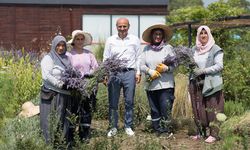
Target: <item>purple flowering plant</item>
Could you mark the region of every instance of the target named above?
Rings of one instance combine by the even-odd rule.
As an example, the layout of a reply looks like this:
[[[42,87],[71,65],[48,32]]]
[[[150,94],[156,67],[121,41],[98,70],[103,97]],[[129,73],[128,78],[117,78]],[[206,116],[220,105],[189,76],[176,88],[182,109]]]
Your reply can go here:
[[[72,67],[69,67],[65,70],[64,75],[62,79],[63,80],[65,84],[67,89],[78,92],[81,94],[82,98],[89,97],[93,92],[97,91],[97,87],[98,83],[103,81],[105,76],[109,76],[112,73],[117,73],[122,71],[122,69],[126,67],[127,61],[128,60],[122,59],[118,59],[120,58],[116,55],[113,55],[113,56],[107,59],[103,62],[99,64],[99,66],[95,71],[95,72],[87,77],[81,75],[80,71],[79,71]]]
[[[174,50],[175,55],[167,55],[162,62],[164,64],[168,66],[172,66],[177,67],[180,65],[182,65],[192,72],[195,69],[196,65],[196,64],[193,57],[192,49],[184,46],[178,46],[172,49]],[[153,80],[149,77],[147,81],[151,82]]]
[[[176,55],[177,64],[179,65],[183,65],[189,69],[193,70],[196,66],[196,64],[193,57],[192,49],[184,46],[178,46],[174,48],[174,51]]]

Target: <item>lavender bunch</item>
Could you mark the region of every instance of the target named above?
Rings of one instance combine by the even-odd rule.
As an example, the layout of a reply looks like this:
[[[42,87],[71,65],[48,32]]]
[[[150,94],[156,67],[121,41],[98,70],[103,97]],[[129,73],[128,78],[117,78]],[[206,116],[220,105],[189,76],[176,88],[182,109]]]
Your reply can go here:
[[[178,65],[177,58],[176,56],[167,55],[164,59],[162,63],[168,66],[175,66],[176,67]]]
[[[99,65],[99,68],[95,71],[94,75],[98,82],[104,81],[103,80],[105,76],[109,76],[112,73],[117,74],[117,73],[122,71],[123,68],[126,68],[126,65],[128,60],[124,59],[119,59],[118,54],[116,54],[111,57],[107,59]]]
[[[82,76],[80,71],[77,70],[71,66],[66,68],[62,79],[64,82],[68,90],[69,89],[76,89],[78,88],[80,84],[80,80]]]
[[[105,76],[109,76],[112,73],[117,73],[122,71],[122,69],[126,67],[127,60],[123,59],[119,59],[118,55],[113,55],[113,56],[109,58],[100,64],[98,68],[91,76],[87,78],[83,76],[83,78],[80,72],[72,67],[69,67],[65,69],[64,75],[62,79],[64,82],[68,90],[69,89],[74,90],[80,93],[83,98],[86,97],[90,97],[90,96],[93,92],[97,91],[97,86],[99,82],[102,82]]]
[[[67,68],[66,67],[64,74],[62,78],[62,82],[63,80],[65,85],[66,85],[66,89],[71,90],[77,92],[79,92],[80,93],[82,97],[90,97],[89,92],[86,91],[87,84],[88,84],[86,79],[83,78],[81,72],[77,70],[71,66]]]
[[[196,64],[193,57],[192,50],[190,48],[183,46],[178,46],[174,48],[175,54],[176,54],[177,64],[179,65],[183,65],[188,68],[192,70],[195,68]]]

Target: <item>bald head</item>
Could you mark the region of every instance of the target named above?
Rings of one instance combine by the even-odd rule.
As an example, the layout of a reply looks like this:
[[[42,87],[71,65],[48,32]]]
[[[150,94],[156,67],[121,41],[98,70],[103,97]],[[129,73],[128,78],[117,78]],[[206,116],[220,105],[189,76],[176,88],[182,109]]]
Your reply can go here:
[[[116,23],[117,30],[118,32],[118,36],[123,39],[127,36],[129,27],[130,25],[129,24],[129,20],[126,18],[119,18]]]
[[[128,25],[129,25],[129,20],[126,18],[119,18],[116,23],[116,25],[121,24],[121,23],[124,24],[124,23]]]

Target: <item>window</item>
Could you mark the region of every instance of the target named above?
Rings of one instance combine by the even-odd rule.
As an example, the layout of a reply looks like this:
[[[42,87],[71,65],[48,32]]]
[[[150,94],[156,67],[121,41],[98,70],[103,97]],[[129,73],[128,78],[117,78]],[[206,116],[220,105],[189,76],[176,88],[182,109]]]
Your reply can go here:
[[[116,25],[116,20],[121,17],[125,17],[129,19],[130,23],[130,28],[128,33],[133,34],[141,38],[143,31],[148,27],[154,24],[161,23],[165,24],[165,16],[159,15],[83,15],[83,19],[82,28],[85,32],[90,32],[93,37],[93,43],[105,42],[105,39],[110,36],[114,34],[117,34]]]

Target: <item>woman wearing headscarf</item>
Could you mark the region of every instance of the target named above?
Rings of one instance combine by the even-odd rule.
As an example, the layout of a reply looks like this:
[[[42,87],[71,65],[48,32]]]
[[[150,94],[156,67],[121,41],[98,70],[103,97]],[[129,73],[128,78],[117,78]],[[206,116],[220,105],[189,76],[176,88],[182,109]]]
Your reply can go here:
[[[222,85],[223,85],[222,81],[223,59],[223,50],[217,45],[215,43],[214,39],[208,26],[200,26],[197,30],[196,42],[196,46],[192,47],[194,59],[197,65],[198,69],[195,69],[191,75],[189,87],[194,117],[194,120],[197,126],[197,132],[195,136],[190,136],[194,140],[200,139],[202,136],[206,138],[204,142],[211,143],[217,140],[218,138],[219,127],[216,124],[217,121],[216,116],[217,113],[223,113],[224,109],[224,99],[222,89]],[[209,129],[209,134],[207,137],[206,132]]]
[[[167,55],[175,56],[172,46],[167,43],[172,38],[172,31],[168,26],[160,24],[156,24],[148,28],[144,31],[142,36],[143,40],[149,43],[144,49],[142,55],[141,68],[140,66],[141,71],[145,73],[147,80],[151,80],[145,82],[145,88],[151,111],[152,127],[155,132],[160,133],[170,132],[169,125],[171,121],[171,117],[172,107],[174,100],[174,74],[173,76],[174,65],[167,65],[162,63]]]
[[[51,143],[53,144],[57,139],[62,137],[55,137],[58,136],[63,136],[67,143],[71,141],[73,136],[73,132],[71,129],[70,121],[67,119],[70,117],[71,103],[71,99],[70,92],[64,89],[66,89],[62,80],[63,73],[68,66],[70,65],[70,61],[66,55],[66,40],[63,36],[57,35],[52,41],[51,49],[49,53],[43,57],[41,62],[42,76],[43,84],[41,90],[40,113],[40,123],[43,135],[47,144]]]
[[[92,36],[88,33],[85,32],[81,30],[74,30],[72,33],[72,39],[67,43],[69,44],[73,47],[71,51],[67,54],[71,63],[74,68],[81,72],[82,76],[82,77],[87,79],[92,77],[95,70],[97,69],[98,65],[97,61],[93,53],[89,50],[83,47],[91,44],[92,42]],[[96,95],[97,91],[96,89],[88,98],[87,96],[84,100],[78,93],[78,95],[74,95],[74,102],[75,102],[74,106],[75,112],[78,117],[79,129],[79,136],[81,140],[85,140],[90,138],[90,129],[92,117],[91,114],[92,109],[94,109],[96,100]]]

